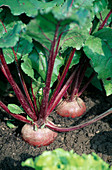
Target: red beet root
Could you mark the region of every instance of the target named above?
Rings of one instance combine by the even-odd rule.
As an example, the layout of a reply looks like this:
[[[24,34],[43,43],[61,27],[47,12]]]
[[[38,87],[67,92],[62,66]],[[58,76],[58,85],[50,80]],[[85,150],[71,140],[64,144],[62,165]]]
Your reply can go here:
[[[27,124],[26,123],[23,127],[21,132],[22,134],[23,139],[31,145],[40,147],[42,146],[46,146],[52,143],[55,139],[57,137],[57,133],[47,128],[38,129],[37,131],[34,130],[32,125]]]
[[[56,112],[61,116],[65,117],[69,117],[73,118],[81,116],[86,110],[86,108],[85,104],[82,99],[78,97],[78,98],[73,100],[73,101],[64,100],[61,104],[57,106]]]

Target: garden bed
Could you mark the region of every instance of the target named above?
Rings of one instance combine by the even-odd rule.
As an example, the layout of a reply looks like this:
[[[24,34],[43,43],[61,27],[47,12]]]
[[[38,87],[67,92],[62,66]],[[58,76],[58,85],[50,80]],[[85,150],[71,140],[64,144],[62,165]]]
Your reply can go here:
[[[25,170],[30,168],[21,167],[21,162],[25,160],[30,157],[34,157],[40,155],[43,151],[48,150],[52,150],[58,148],[62,148],[65,150],[69,151],[73,149],[76,153],[80,154],[80,155],[84,153],[87,154],[94,152],[98,154],[102,159],[111,165],[112,165],[112,114],[93,124],[83,128],[83,129],[65,133],[59,133],[57,138],[53,143],[46,147],[45,146],[40,148],[35,147],[31,146],[23,141],[21,137],[20,132],[21,128],[24,124],[18,121],[14,122],[17,127],[18,128],[11,129],[7,127],[6,123],[11,117],[1,109],[0,110],[0,169],[3,170],[11,170],[13,169],[20,170],[24,169]],[[60,124],[67,127],[71,125],[79,124],[80,123],[95,117],[97,115],[102,113],[111,107],[112,107],[112,96],[107,97],[102,93],[91,85],[90,85],[87,90],[83,93],[82,100],[83,98],[85,102],[87,107],[87,111],[81,118],[73,119],[67,118],[63,118],[60,116],[54,113],[50,115],[50,117],[56,124]],[[5,96],[1,96],[3,101],[7,104],[11,101],[15,100],[15,98],[4,95]]]
[[[112,3],[109,1],[95,1],[91,0],[90,3],[82,0],[78,1],[57,1],[49,0],[32,2],[29,0],[28,3],[17,1],[13,5],[10,0],[6,0],[5,3],[0,2],[0,61],[0,69],[2,72],[2,76],[0,75],[0,142],[1,155],[0,156],[0,169],[7,170],[14,169],[19,170],[23,169],[20,163],[30,157],[34,157],[39,155],[46,150],[53,150],[57,148],[62,148],[68,151],[72,150],[78,154],[88,154],[94,152],[100,156],[103,160],[112,165],[112,113],[112,86],[112,52],[111,48],[112,40]],[[21,136],[21,129],[24,124],[22,122],[33,124],[34,129],[30,126],[33,130],[37,130],[31,138],[30,136],[31,132],[22,130],[22,137]],[[69,105],[63,112],[58,110],[58,105],[60,101]],[[95,123],[79,130],[66,133],[65,132],[77,129],[75,125],[79,125],[79,127],[83,127],[89,123],[95,121]],[[61,132],[53,143],[51,144],[57,134],[47,128]],[[33,145],[44,146],[40,148],[34,147],[24,142],[22,138]],[[7,123],[12,121],[14,128],[8,128]],[[88,87],[91,80],[97,89],[91,85]],[[75,117],[82,115],[83,116],[73,119],[64,117]],[[97,90],[101,88],[101,83],[105,92]],[[81,109],[81,111],[76,113],[73,110]],[[85,103],[79,102],[81,97]],[[85,105],[86,103],[87,109],[85,113]],[[75,101],[78,107],[74,106]],[[32,137],[36,136],[37,141]],[[84,80],[84,76],[89,78]],[[6,78],[2,79],[3,74]],[[7,78],[8,82],[5,83]],[[111,95],[108,97],[105,95]],[[50,120],[47,120],[48,116]],[[41,134],[47,134],[46,136]],[[59,115],[66,116],[62,117]],[[68,104],[73,104],[72,106]],[[72,108],[70,112],[70,107]],[[56,112],[56,107],[58,114]]]

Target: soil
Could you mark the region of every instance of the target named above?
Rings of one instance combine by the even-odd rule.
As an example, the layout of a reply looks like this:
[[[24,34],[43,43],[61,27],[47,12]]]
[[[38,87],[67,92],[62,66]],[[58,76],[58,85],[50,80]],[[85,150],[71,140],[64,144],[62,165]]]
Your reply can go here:
[[[21,129],[24,124],[16,120],[14,123],[16,126],[16,128],[11,129],[7,126],[6,122],[12,118],[0,108],[0,170],[28,170],[33,168],[26,168],[21,166],[21,162],[25,160],[30,157],[35,157],[43,153],[44,151],[53,150],[57,148],[63,148],[63,149],[68,151],[73,150],[77,153],[81,155],[84,153],[87,154],[94,152],[100,156],[101,158],[112,166],[112,114],[93,124],[83,128],[79,130],[74,131],[65,133],[59,133],[58,136],[54,142],[48,146],[39,148],[31,146],[27,143],[24,142],[21,137]],[[112,95],[108,97],[106,97],[104,93],[101,92],[95,88],[91,85],[88,88],[81,97],[85,101],[87,108],[87,110],[85,114],[79,118],[72,119],[68,118],[63,118],[55,113],[55,112],[50,115],[50,119],[52,119],[54,123],[59,124],[63,126],[70,126],[81,123],[95,117],[95,116],[100,114],[112,107]],[[1,95],[2,99],[7,105],[10,100],[10,103],[14,101],[15,101],[15,97],[10,95],[9,96]]]

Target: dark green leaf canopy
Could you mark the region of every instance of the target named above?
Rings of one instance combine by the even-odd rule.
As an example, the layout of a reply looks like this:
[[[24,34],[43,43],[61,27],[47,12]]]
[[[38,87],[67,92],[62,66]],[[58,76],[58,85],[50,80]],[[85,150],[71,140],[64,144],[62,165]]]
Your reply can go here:
[[[98,74],[98,78],[103,80],[107,93],[108,96],[111,92],[112,94],[112,87],[111,89],[110,85],[112,78],[112,46],[112,32],[111,28],[105,28],[97,32],[86,41],[84,48],[84,50],[86,54],[90,59],[91,60],[91,64],[94,69]],[[108,79],[109,77],[110,81]],[[108,88],[109,86],[109,90]]]

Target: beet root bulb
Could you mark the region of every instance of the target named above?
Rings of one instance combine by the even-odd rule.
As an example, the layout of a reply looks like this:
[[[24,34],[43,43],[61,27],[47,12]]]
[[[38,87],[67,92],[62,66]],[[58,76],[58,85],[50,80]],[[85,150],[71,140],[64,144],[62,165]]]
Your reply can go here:
[[[47,128],[43,128],[39,129],[36,130],[38,131],[34,130],[33,125],[25,124],[22,129],[21,132],[23,140],[30,144],[31,145],[39,147],[44,146],[46,146],[50,144],[56,139],[57,135],[57,133]]]
[[[86,106],[82,99],[78,97],[79,98],[74,99],[73,101],[65,100],[60,104],[57,106],[56,111],[60,116],[65,117],[72,117],[70,118],[80,117],[82,114],[83,116],[83,114],[86,110]]]

